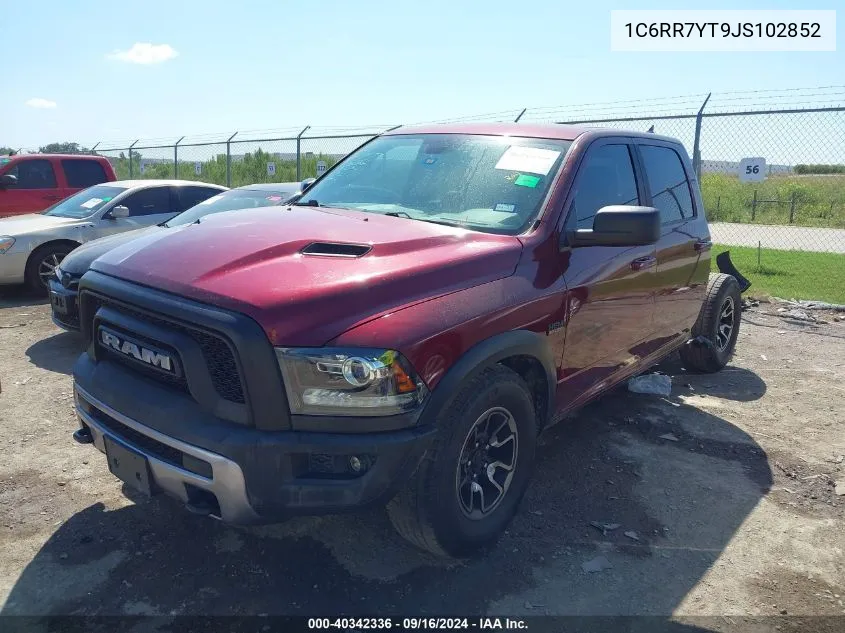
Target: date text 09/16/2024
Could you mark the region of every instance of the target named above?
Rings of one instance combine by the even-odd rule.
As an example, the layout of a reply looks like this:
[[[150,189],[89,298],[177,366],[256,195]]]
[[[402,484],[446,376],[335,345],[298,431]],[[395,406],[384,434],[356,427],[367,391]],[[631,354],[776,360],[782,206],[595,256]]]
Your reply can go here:
[[[525,620],[509,618],[442,618],[433,617],[427,618],[407,617],[401,619],[377,618],[308,618],[308,630],[339,630],[346,631],[387,630],[394,629],[402,631],[424,630],[524,630],[528,628]]]

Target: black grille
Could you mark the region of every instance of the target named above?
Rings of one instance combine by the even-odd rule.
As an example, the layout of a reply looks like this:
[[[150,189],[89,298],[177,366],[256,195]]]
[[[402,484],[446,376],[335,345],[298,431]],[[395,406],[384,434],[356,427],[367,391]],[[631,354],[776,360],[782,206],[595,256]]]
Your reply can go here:
[[[179,332],[193,339],[200,347],[213,384],[219,395],[226,400],[237,403],[246,403],[238,369],[232,349],[226,341],[219,336],[184,324],[134,309],[122,303],[114,302],[102,296],[86,293],[85,298],[86,306],[92,319],[99,307],[105,305],[145,322],[170,330]],[[130,363],[133,368],[153,378],[182,390],[188,390],[184,377],[177,377],[152,369],[148,369],[136,363]]]

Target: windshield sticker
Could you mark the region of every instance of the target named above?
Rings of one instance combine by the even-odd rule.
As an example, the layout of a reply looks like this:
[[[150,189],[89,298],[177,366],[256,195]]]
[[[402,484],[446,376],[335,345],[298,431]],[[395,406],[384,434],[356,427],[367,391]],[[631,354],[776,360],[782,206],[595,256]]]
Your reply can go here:
[[[533,188],[537,187],[541,179],[539,176],[528,175],[526,174],[521,174],[515,179],[514,183],[515,185]]]
[[[11,160],[10,158],[2,158],[4,159],[0,159],[0,165],[4,165],[12,161]]]
[[[108,202],[112,200],[114,198],[110,197],[103,197],[102,200],[104,202]]]
[[[88,200],[80,205],[81,208],[91,209],[95,207],[99,204],[103,202],[103,199],[94,197]]]
[[[501,157],[495,167],[496,169],[512,171],[523,171],[543,175],[547,175],[560,155],[559,151],[527,147],[510,146]]]
[[[426,157],[423,162],[426,165],[431,165],[435,163],[437,159],[434,157]]]
[[[501,212],[514,213],[515,209],[515,204],[497,203],[494,208],[494,211]]]
[[[266,199],[269,201],[274,202],[278,202],[282,200],[282,197],[277,195],[272,195],[274,196],[268,196]]]

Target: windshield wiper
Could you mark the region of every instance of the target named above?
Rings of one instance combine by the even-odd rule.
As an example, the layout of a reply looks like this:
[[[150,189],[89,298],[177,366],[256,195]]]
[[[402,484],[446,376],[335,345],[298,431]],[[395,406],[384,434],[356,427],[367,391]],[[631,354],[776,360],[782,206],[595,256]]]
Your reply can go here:
[[[404,211],[390,211],[383,214],[384,215],[394,217],[401,217],[410,219],[414,219],[411,215]]]
[[[306,206],[319,207],[321,206],[319,202],[315,199],[311,199],[310,201],[304,202],[297,201],[292,203],[291,204],[295,206]]]

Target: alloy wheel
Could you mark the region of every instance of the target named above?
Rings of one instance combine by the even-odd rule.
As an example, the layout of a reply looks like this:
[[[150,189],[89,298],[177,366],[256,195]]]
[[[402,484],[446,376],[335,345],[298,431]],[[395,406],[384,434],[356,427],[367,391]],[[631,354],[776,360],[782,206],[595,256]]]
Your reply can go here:
[[[514,475],[518,452],[518,433],[516,421],[511,413],[503,407],[495,407],[484,412],[473,424],[464,441],[460,455],[456,475],[456,492],[461,510],[466,517],[476,520],[484,519],[497,508],[507,493]]]

